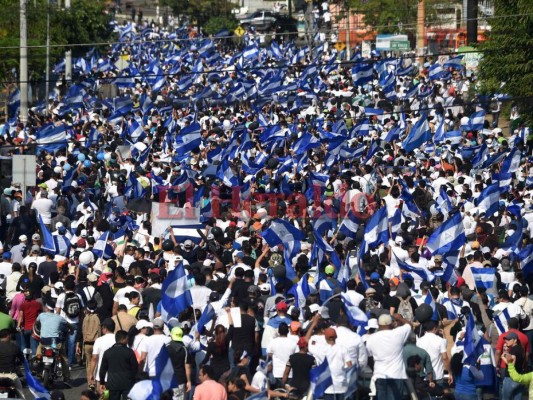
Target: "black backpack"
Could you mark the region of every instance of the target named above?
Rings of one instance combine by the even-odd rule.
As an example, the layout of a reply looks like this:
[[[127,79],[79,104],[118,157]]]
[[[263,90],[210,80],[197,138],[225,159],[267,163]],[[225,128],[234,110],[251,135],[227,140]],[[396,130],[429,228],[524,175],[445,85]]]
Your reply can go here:
[[[70,292],[66,293],[64,305],[63,310],[68,318],[75,318],[79,316],[81,311],[81,302],[77,294]]]

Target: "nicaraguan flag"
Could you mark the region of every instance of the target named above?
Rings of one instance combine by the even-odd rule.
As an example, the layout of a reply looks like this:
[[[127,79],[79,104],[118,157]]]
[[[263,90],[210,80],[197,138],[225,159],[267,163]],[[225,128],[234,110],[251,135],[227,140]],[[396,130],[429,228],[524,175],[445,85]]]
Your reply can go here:
[[[182,156],[190,152],[200,146],[201,142],[201,128],[199,123],[195,122],[190,125],[183,128],[181,130],[176,137],[176,149],[175,147],[176,154]]]
[[[99,258],[103,257],[104,253],[106,250],[107,243],[109,236],[109,231],[105,231],[96,242],[94,246],[92,251],[95,255],[98,259]]]
[[[300,240],[305,240],[306,237],[305,234],[293,225],[286,221],[281,219],[273,219],[268,229],[263,232],[263,239],[272,247],[277,245],[289,243],[293,241]]]
[[[313,394],[313,398],[318,398],[322,397],[326,389],[333,384],[328,362],[325,357],[323,363],[318,366],[311,369],[310,374],[311,387],[310,389]]]
[[[359,221],[351,209],[349,211],[343,219],[339,227],[339,232],[341,232],[348,237],[354,238],[359,228]]]
[[[211,304],[207,304],[204,308],[201,315],[196,324],[192,327],[191,331],[193,331],[190,333],[194,334],[194,332],[199,332],[197,333],[202,334],[204,327],[211,321],[212,321],[216,314],[215,310]]]
[[[395,257],[397,263],[400,269],[417,275],[418,276],[423,280],[430,282],[431,282],[435,279],[435,275],[425,268],[421,267],[416,267],[403,261],[402,261],[393,253]]]
[[[357,62],[355,66],[352,69],[352,77],[354,86],[362,86],[367,83],[372,81],[373,77],[373,64],[365,62]]]
[[[427,241],[427,247],[431,252],[434,255],[438,254],[445,255],[449,252],[454,250],[458,250],[462,247],[466,240],[466,238],[462,218],[460,213],[456,212],[434,231]]]
[[[476,326],[473,314],[470,312],[468,316],[465,333],[464,340],[464,351],[463,362],[473,366],[477,363],[478,359],[484,352],[483,342],[482,342]]]
[[[469,123],[468,125],[470,130],[482,130],[484,126],[485,117],[486,113],[484,110],[482,110],[472,114],[469,119]]]
[[[424,299],[424,303],[430,306],[433,311],[432,317],[431,319],[435,321],[438,321],[439,319],[437,307],[435,302],[429,290],[425,298]]]
[[[56,248],[53,237],[50,231],[46,226],[43,221],[41,215],[38,215],[38,218],[41,231],[43,238],[42,249],[53,254],[56,254]]]
[[[366,253],[368,248],[377,246],[378,244],[385,243],[389,240],[389,227],[388,222],[387,211],[386,207],[382,207],[376,212],[372,216],[368,221],[365,228],[363,245],[362,246],[363,252]]]
[[[192,299],[188,284],[187,277],[182,262],[176,268],[169,273],[162,286],[162,298],[161,302],[162,308],[162,318],[167,321],[169,318],[176,317],[188,307],[192,305]]]
[[[488,186],[481,192],[478,198],[477,203],[477,207],[485,211],[486,216],[489,217],[498,212],[499,206],[500,191],[498,182]]]
[[[434,64],[430,66],[429,71],[429,78],[432,80],[437,80],[441,78],[444,72],[440,63],[436,62]]]
[[[491,289],[494,285],[495,272],[496,272],[495,268],[471,268],[471,271],[474,278],[476,287],[478,288]]]
[[[407,152],[413,151],[414,149],[422,146],[422,144],[430,140],[431,140],[431,131],[425,114],[423,114],[413,127],[408,135],[405,139],[402,144],[403,149]]]
[[[493,319],[499,333],[500,334],[502,334],[508,330],[508,321],[511,317],[507,309],[504,309],[504,310],[494,317]]]
[[[444,68],[461,69],[462,67],[462,60],[464,56],[462,55],[458,55],[460,56],[453,57],[444,63]]]
[[[526,247],[519,253],[520,265],[525,277],[527,277],[533,273],[533,244],[531,244]]]
[[[446,191],[446,187],[443,184],[440,188],[439,196],[438,196],[436,201],[437,205],[437,209],[446,217],[451,212],[452,208],[451,200],[450,199]]]
[[[368,318],[366,314],[358,307],[352,304],[349,298],[346,293],[342,293],[341,298],[343,301],[344,310],[347,317],[351,325],[355,327],[361,326],[365,326],[368,322]]]
[[[311,292],[308,281],[309,277],[308,272],[300,278],[299,282],[293,285],[291,289],[289,289],[288,294],[293,294],[295,298],[295,304],[298,308],[302,309],[306,303],[306,299],[310,294]]]
[[[36,400],[47,400],[51,399],[50,393],[48,391],[32,374],[29,367],[28,362],[25,358],[24,361],[24,365],[25,377],[28,388]]]

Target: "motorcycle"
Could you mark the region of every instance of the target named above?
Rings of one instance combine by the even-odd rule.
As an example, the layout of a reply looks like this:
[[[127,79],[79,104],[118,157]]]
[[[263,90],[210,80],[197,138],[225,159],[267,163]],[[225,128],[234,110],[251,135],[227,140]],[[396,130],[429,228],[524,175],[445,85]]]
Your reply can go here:
[[[63,364],[63,359],[57,346],[54,338],[51,343],[44,344],[42,339],[41,342],[41,353],[36,356],[32,365],[43,384],[47,389],[52,387],[56,381],[64,381]]]
[[[19,391],[15,386],[13,380],[9,378],[0,378],[0,399],[24,399],[24,394]]]

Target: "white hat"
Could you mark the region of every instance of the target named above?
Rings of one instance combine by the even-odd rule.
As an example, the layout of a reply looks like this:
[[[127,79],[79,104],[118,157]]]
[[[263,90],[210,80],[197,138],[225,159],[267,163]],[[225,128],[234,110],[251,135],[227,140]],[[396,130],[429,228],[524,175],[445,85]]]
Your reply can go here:
[[[368,320],[367,325],[365,328],[368,330],[369,329],[378,329],[378,323],[377,319],[373,318],[372,318]]]
[[[85,229],[84,228],[81,232],[80,236],[84,238],[87,237],[87,230]]]
[[[314,313],[320,310],[321,307],[317,304],[311,304],[309,307],[310,312],[313,313]]]
[[[27,236],[23,234],[24,235],[20,235],[19,237],[19,241],[26,241],[28,240]]]
[[[153,328],[153,324],[150,322],[142,319],[138,321],[135,326],[137,330],[141,330],[141,329],[149,327],[149,328]]]
[[[271,289],[269,284],[268,283],[264,283],[259,285],[259,289],[261,292],[265,292],[266,294],[266,292],[270,293],[270,289]]]
[[[36,233],[32,235],[32,240],[36,241],[40,240],[40,235]]]
[[[60,229],[58,228],[65,226],[60,222],[58,222],[55,224],[55,228],[58,229]]]

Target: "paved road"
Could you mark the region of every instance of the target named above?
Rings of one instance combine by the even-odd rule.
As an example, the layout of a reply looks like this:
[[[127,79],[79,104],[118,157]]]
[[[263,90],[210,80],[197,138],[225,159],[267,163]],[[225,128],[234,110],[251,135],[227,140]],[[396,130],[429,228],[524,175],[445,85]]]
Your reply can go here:
[[[71,378],[70,383],[72,387],[69,387],[59,381],[56,386],[50,390],[60,390],[64,392],[66,399],[71,400],[76,400],[80,399],[81,392],[87,388],[86,371],[84,367],[75,366],[71,371]],[[24,393],[27,399],[31,399],[34,397],[26,387]]]

